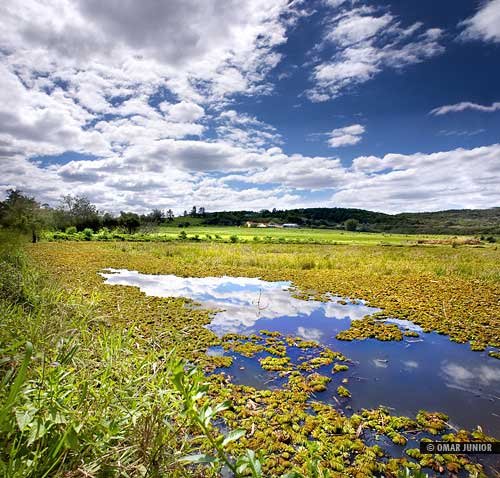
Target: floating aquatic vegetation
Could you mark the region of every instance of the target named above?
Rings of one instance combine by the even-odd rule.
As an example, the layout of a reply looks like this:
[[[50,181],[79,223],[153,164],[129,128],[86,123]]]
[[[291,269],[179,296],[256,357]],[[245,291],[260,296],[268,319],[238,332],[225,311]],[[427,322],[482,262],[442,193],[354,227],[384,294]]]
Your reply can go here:
[[[498,351],[489,351],[488,354],[491,357],[498,359],[500,359],[500,352]]]
[[[449,417],[446,414],[437,412],[430,412],[423,410],[418,412],[416,419],[418,424],[423,427],[431,434],[436,435],[443,431],[448,427],[447,422]]]
[[[327,387],[326,387],[328,383],[332,380],[331,378],[317,373],[314,373],[307,376],[306,380],[309,387],[313,392],[318,392],[325,391]]]
[[[336,335],[336,339],[349,341],[354,340],[361,340],[369,338],[372,338],[383,341],[398,340],[396,341],[402,340],[403,334],[399,327],[395,324],[381,322],[370,317],[366,317],[361,320],[352,321],[349,329],[340,332]]]
[[[332,372],[334,373],[343,372],[341,371],[346,371],[350,368],[347,365],[343,364],[335,364],[333,367]]]
[[[418,332],[410,330],[407,330],[403,332],[403,335],[406,337],[412,337],[416,338],[420,336],[420,334]]]
[[[342,386],[339,386],[337,389],[337,394],[342,397],[349,398],[351,397],[351,394],[348,389]]]
[[[284,371],[291,370],[290,357],[266,357],[259,360],[261,367],[266,370],[271,371]]]
[[[467,472],[467,476],[477,478],[487,478],[487,476],[484,472],[483,468],[480,464],[472,463],[466,455],[448,454],[422,454],[419,449],[413,448],[405,450],[406,454],[417,461],[422,468],[428,468],[441,474],[447,471],[453,475],[463,470]]]
[[[248,357],[253,357],[259,353],[266,353],[270,355],[259,359],[259,363],[264,370],[270,371],[287,372],[293,370],[297,370],[309,372],[331,364],[335,361],[344,362],[348,360],[344,355],[328,348],[313,341],[305,340],[300,337],[287,336],[283,336],[277,331],[272,332],[265,330],[260,332],[261,335],[254,334],[247,336],[240,334],[231,333],[224,336],[221,341],[224,349]],[[295,348],[315,354],[310,357],[301,356],[293,364],[287,354],[287,349]],[[346,368],[340,367],[336,372],[347,370],[347,365]]]

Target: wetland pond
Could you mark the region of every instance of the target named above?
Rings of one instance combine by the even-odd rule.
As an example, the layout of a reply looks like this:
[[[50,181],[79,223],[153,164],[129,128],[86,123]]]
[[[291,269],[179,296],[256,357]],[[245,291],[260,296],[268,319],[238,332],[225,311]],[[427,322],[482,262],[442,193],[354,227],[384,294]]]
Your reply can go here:
[[[267,282],[256,278],[224,277],[186,278],[171,275],[151,275],[125,270],[108,269],[102,274],[107,284],[137,287],[148,296],[189,298],[203,308],[214,309],[214,316],[208,327],[220,337],[229,334],[257,335],[263,330],[315,341],[349,358],[349,369],[341,374],[332,374],[330,364],[314,371],[333,377],[326,390],[316,394],[315,399],[343,408],[346,413],[364,408],[374,408],[383,405],[395,414],[413,417],[422,409],[447,413],[451,426],[470,429],[480,425],[486,434],[500,438],[500,361],[483,352],[470,351],[469,345],[451,342],[447,336],[422,332],[420,327],[410,322],[388,318],[383,321],[394,323],[403,330],[417,332],[419,337],[405,337],[400,341],[381,341],[374,339],[343,341],[335,338],[338,333],[349,328],[351,322],[380,311],[367,305],[362,301],[330,296],[327,301],[305,300],[294,296],[295,291],[290,282]],[[233,359],[232,366],[223,369],[233,382],[260,388],[276,388],[281,386],[284,380],[275,372],[263,370],[258,359],[267,356],[264,351],[250,358],[221,347],[212,347],[207,353],[215,355],[230,355]],[[340,401],[335,397],[337,388],[346,377],[352,398]],[[288,352],[293,362],[303,351],[299,350]]]

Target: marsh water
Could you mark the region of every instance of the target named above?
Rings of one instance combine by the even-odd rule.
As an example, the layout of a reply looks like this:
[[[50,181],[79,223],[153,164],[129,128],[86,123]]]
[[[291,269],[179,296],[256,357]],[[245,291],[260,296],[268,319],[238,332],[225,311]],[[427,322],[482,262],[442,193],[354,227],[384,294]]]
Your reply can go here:
[[[213,319],[208,327],[219,336],[232,332],[250,335],[264,329],[315,341],[342,353],[352,361],[347,372],[333,377],[326,391],[316,394],[316,399],[339,406],[335,398],[335,391],[342,379],[347,377],[352,398],[343,405],[353,410],[386,406],[395,414],[414,416],[421,409],[444,412],[449,415],[451,425],[470,429],[480,425],[485,433],[500,438],[500,360],[488,356],[486,352],[472,352],[467,344],[457,344],[436,333],[423,333],[419,326],[406,321],[386,319],[404,329],[419,332],[419,338],[408,337],[398,342],[382,342],[374,339],[347,341],[335,339],[337,333],[350,327],[351,320],[358,320],[377,311],[362,301],[330,296],[328,301],[304,300],[293,296],[294,291],[290,282],[267,282],[257,278],[227,277],[184,278],[172,275],[148,275],[134,271],[109,269],[102,274],[107,284],[139,287],[146,295],[162,297],[183,297],[191,299],[203,307],[215,310]],[[262,354],[250,359],[215,346],[208,353],[232,355],[233,365],[224,369],[234,382],[261,388],[273,388],[281,385],[275,374],[261,369],[258,359]],[[331,366],[317,371],[330,376]]]

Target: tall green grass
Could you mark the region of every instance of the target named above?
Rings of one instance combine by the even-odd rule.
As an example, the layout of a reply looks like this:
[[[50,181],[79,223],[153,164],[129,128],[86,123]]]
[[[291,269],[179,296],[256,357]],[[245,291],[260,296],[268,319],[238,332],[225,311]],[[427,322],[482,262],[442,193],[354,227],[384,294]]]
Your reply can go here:
[[[189,432],[190,422],[182,414],[184,397],[174,387],[172,380],[175,361],[171,355],[142,343],[139,350],[133,330],[114,330],[94,316],[92,303],[95,298],[83,301],[63,291],[43,277],[15,245],[4,238],[0,252],[0,312],[2,319],[0,326],[0,370],[3,378],[0,384],[0,475],[7,478],[62,476],[188,476],[184,466],[178,458],[192,451]]]

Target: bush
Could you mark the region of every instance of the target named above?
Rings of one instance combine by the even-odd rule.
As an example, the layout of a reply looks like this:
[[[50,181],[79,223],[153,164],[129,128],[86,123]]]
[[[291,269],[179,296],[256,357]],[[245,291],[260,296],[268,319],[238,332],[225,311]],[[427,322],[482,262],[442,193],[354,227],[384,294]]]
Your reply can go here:
[[[237,235],[231,235],[230,238],[229,237],[231,243],[235,243],[238,242],[239,239]]]
[[[83,231],[83,233],[84,239],[90,241],[92,238],[93,234],[93,230],[89,228],[85,228]]]
[[[178,238],[181,240],[185,240],[187,239],[187,235],[185,231],[183,230],[182,230],[179,235]]]
[[[344,224],[345,230],[350,231],[356,231],[360,222],[355,219],[350,218],[352,219],[347,219]]]
[[[71,227],[67,227],[65,231],[67,235],[68,234],[76,234],[77,232],[77,228],[74,226],[69,226]]]
[[[110,239],[111,237],[109,230],[105,227],[100,229],[97,235],[98,240],[102,241],[106,241]]]

